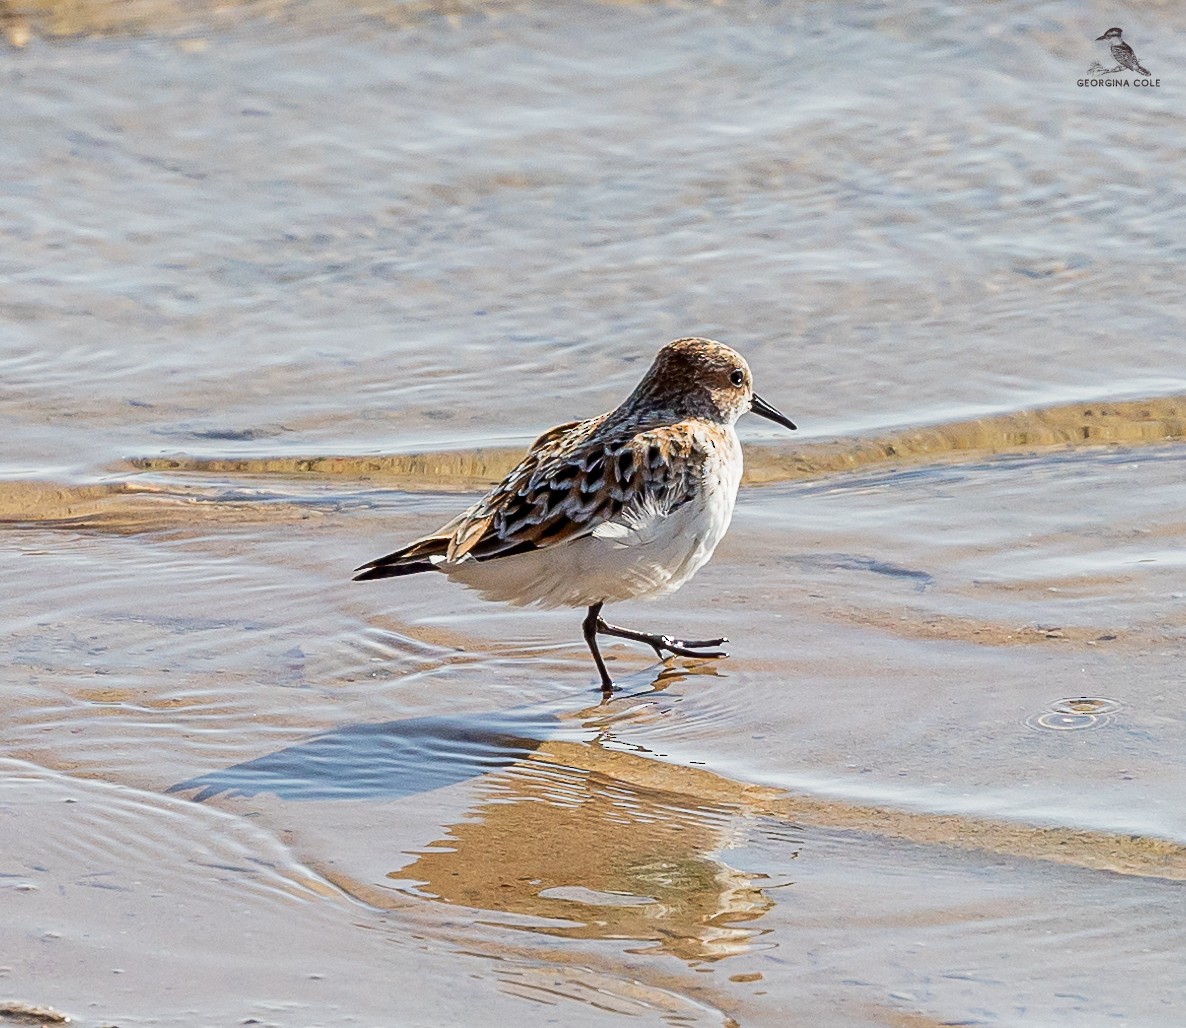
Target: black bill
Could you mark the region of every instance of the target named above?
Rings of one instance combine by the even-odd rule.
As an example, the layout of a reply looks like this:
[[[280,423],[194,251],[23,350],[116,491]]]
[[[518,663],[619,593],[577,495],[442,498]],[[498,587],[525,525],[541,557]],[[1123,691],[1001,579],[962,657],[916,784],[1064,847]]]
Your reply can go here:
[[[797,427],[791,420],[754,393],[750,411],[793,430]]]

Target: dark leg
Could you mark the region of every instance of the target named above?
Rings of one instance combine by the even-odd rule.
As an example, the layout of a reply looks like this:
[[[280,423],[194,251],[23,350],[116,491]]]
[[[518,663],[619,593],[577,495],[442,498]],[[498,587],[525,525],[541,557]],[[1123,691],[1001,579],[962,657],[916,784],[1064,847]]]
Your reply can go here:
[[[609,675],[599,649],[596,638],[599,627],[604,624],[600,617],[600,612],[604,602],[599,602],[589,607],[587,616],[582,625],[585,640],[592,654],[600,676],[603,693],[608,694],[612,692],[613,686],[612,680]]]
[[[590,608],[590,614],[585,623],[587,639],[590,620],[594,620],[594,632],[602,634],[627,639],[643,643],[652,647],[661,660],[664,656],[664,651],[671,654],[692,657],[710,658],[728,656],[725,651],[715,649],[728,641],[726,637],[704,640],[690,640],[674,639],[668,636],[635,631],[608,624],[599,615],[602,604],[597,604],[596,609],[596,618],[594,608]]]

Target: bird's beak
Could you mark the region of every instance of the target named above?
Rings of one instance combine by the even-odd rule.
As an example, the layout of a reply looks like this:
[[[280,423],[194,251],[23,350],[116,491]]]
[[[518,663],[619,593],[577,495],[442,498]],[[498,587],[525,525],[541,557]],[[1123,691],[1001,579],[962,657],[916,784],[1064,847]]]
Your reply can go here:
[[[750,411],[793,430],[797,429],[796,425],[784,415],[754,393]]]
[[[1101,35],[1101,36],[1096,38],[1096,41],[1103,41],[1109,38],[1105,35]]]

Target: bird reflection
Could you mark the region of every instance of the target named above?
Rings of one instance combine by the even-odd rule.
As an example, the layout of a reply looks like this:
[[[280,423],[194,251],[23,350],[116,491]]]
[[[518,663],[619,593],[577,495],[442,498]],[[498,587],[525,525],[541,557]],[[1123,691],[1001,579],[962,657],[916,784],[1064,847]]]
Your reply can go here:
[[[530,918],[519,928],[569,938],[637,940],[646,944],[636,952],[663,951],[689,962],[711,961],[746,951],[760,932],[749,925],[774,905],[758,884],[766,877],[732,868],[721,856],[744,821],[744,812],[737,808],[700,802],[690,795],[649,787],[578,767],[587,744],[552,742],[537,756],[488,777],[483,784],[484,800],[465,820],[449,828],[447,836],[419,853],[415,862],[389,874],[404,890],[442,901]],[[631,764],[632,779],[648,760],[628,753],[612,752],[613,761]]]

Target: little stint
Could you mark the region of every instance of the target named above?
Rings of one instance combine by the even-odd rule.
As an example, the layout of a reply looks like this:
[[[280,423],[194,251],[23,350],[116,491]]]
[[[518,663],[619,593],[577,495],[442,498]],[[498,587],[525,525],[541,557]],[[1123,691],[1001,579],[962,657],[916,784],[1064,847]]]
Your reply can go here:
[[[716,341],[685,337],[664,346],[639,384],[618,408],[595,418],[561,425],[543,434],[509,475],[483,498],[435,532],[359,567],[356,581],[437,571],[478,591],[482,597],[521,605],[586,607],[582,633],[595,661],[604,693],[614,688],[596,640],[600,634],[646,643],[662,659],[665,654],[722,658],[725,639],[687,640],[617,627],[601,619],[604,603],[674,592],[708,561],[729,526],[742,473],[743,456],[734,425],[741,415],[751,411],[793,430],[797,426],[754,393],[750,369],[739,353]]]

